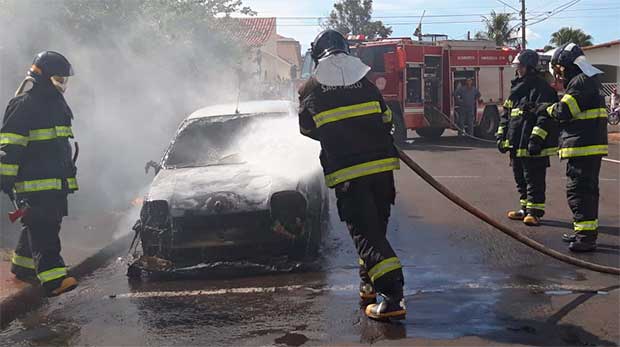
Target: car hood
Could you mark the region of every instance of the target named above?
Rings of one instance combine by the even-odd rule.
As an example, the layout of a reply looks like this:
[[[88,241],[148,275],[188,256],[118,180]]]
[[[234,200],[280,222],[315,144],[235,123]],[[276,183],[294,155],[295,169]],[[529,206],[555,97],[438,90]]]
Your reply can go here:
[[[191,168],[167,169],[162,169],[153,180],[150,190],[147,196],[147,200],[164,200],[168,202],[173,215],[180,215],[190,210],[202,214],[209,214],[250,211],[268,209],[270,196],[275,192],[285,190],[296,190],[297,183],[250,169],[247,165],[238,164],[236,165],[221,165]]]

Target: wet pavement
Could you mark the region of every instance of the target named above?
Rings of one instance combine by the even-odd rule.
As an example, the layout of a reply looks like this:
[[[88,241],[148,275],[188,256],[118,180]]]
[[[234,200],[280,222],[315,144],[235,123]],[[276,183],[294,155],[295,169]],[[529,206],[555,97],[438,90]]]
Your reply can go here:
[[[619,329],[620,282],[617,277],[577,269],[538,254],[476,220],[435,192],[412,173],[404,169],[397,173],[398,199],[391,219],[389,237],[405,268],[408,315],[403,323],[387,324],[367,320],[359,309],[356,293],[358,283],[355,251],[345,228],[337,219],[332,200],[331,226],[324,242],[319,269],[300,273],[285,273],[225,279],[215,278],[129,281],[125,275],[127,258],[119,257],[83,280],[78,289],[64,296],[49,300],[45,306],[14,322],[0,333],[0,344],[9,346],[86,345],[126,346],[149,345],[275,345],[279,346],[377,344],[387,345],[440,340],[457,346],[461,338],[478,335],[480,344],[494,345],[501,343],[548,346],[565,345],[618,345]],[[518,200],[506,158],[499,156],[494,149],[448,136],[437,145],[416,141],[407,148],[410,155],[456,193],[497,218],[503,219],[505,212]],[[601,176],[601,246],[599,252],[579,257],[602,264],[618,266],[620,249],[619,192],[620,166],[604,164]],[[565,203],[563,165],[555,159],[548,174],[548,208],[544,226],[531,230],[516,222],[504,222],[557,250],[565,250],[566,246],[558,237],[570,227],[570,213]],[[611,156],[619,154],[615,144]]]

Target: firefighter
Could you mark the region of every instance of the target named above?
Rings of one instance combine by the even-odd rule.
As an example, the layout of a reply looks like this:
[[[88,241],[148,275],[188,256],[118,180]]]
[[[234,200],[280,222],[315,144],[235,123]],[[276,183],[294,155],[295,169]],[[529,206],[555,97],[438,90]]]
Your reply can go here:
[[[546,171],[550,164],[549,157],[558,153],[558,130],[556,121],[547,114],[546,105],[557,101],[557,93],[539,73],[537,69],[539,58],[537,53],[531,50],[524,50],[517,56],[513,62],[517,70],[517,77],[512,82],[511,94],[504,105],[504,111],[497,134],[499,150],[503,153],[510,151],[511,164],[520,197],[520,210],[508,211],[508,218],[515,220],[522,220],[527,226],[538,226],[545,210]]]
[[[23,225],[19,240],[12,259],[12,271],[18,279],[30,282],[38,280],[49,296],[56,296],[71,290],[77,286],[76,279],[68,276],[64,262],[60,254],[61,248],[59,236],[62,218],[67,215],[67,195],[77,190],[76,169],[69,138],[74,138],[71,127],[72,113],[63,96],[69,77],[74,73],[68,60],[60,54],[52,51],[46,51],[38,54],[14,98],[9,101],[0,132],[0,150],[7,154],[0,159],[0,181],[2,191],[27,210],[21,221]],[[32,84],[32,89],[25,90],[27,84]]]
[[[567,161],[567,196],[568,204],[573,214],[573,225],[574,233],[564,235],[563,240],[570,242],[569,249],[576,252],[586,252],[595,250],[598,231],[599,178],[602,157],[608,155],[607,114],[601,83],[597,76],[603,72],[589,64],[581,48],[577,44],[569,43],[560,47],[555,51],[550,64],[555,77],[563,82],[565,93],[561,100],[548,108],[548,112],[559,121],[561,134],[560,139],[560,158]]]
[[[370,69],[357,58],[350,55],[348,41],[335,30],[326,30],[318,35],[311,46],[311,54],[316,66],[313,76],[301,87],[299,119],[301,134],[320,141],[322,149],[320,159],[328,186],[335,189],[339,216],[346,224],[356,247],[360,260],[360,295],[367,316],[374,319],[404,319],[406,312],[403,293],[404,282],[401,263],[387,239],[386,235],[391,206],[395,199],[393,170],[399,169],[398,153],[393,143],[392,131],[392,114],[377,87],[364,77]],[[376,303],[377,292],[384,298],[380,303]]]

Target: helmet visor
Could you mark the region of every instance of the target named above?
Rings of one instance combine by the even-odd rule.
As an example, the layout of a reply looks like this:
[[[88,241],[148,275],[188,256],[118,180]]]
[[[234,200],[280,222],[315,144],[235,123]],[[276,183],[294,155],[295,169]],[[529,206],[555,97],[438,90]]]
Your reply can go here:
[[[64,93],[66,90],[69,78],[68,76],[52,76],[50,79],[52,83],[56,88],[59,92]]]

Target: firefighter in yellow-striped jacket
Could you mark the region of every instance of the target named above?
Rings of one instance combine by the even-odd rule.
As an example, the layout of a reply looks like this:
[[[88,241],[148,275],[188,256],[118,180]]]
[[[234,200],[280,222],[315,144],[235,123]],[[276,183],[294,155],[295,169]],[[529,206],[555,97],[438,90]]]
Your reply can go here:
[[[578,252],[586,252],[595,250],[598,230],[599,178],[602,157],[608,155],[607,113],[601,84],[597,75],[603,72],[589,64],[581,48],[575,44],[570,43],[557,48],[551,60],[551,67],[556,78],[563,81],[565,92],[561,100],[548,108],[548,113],[560,122],[560,158],[567,161],[567,197],[569,206],[573,214],[574,233],[564,235],[563,239],[570,243],[569,249]]]
[[[77,281],[68,275],[64,262],[60,254],[61,248],[59,236],[62,218],[67,215],[67,195],[78,189],[76,179],[76,169],[69,138],[73,137],[71,125],[72,113],[63,96],[68,78],[72,73],[72,67],[65,57],[58,53],[46,50],[36,56],[26,78],[19,87],[15,97],[9,101],[0,131],[0,150],[5,153],[0,159],[0,188],[26,211],[21,220],[23,227],[12,261],[12,271],[18,279],[30,282],[38,279],[49,296],[55,296],[73,289],[77,286]],[[25,86],[32,83],[32,88],[25,92]]]
[[[394,146],[391,132],[392,126],[392,115],[377,87],[364,77],[370,69],[357,58],[350,55],[348,42],[339,32],[328,30],[318,35],[312,45],[311,53],[316,65],[313,76],[300,88],[300,103],[299,118],[301,134],[320,141],[322,149],[320,159],[328,186],[335,189],[339,216],[346,223],[355,244],[360,260],[360,294],[367,316],[376,319],[403,319],[406,313],[404,302],[402,265],[386,237],[388,221],[395,194],[393,171],[399,168],[398,154]],[[376,304],[376,293],[382,294],[383,300]]]
[[[508,212],[508,218],[522,221],[529,226],[538,226],[545,212],[546,188],[546,173],[550,163],[549,157],[558,153],[558,131],[557,122],[546,113],[546,106],[557,101],[557,93],[539,74],[537,70],[539,58],[537,53],[531,50],[523,50],[515,59],[513,63],[516,67],[518,76],[512,83],[511,94],[504,104],[504,111],[497,134],[498,144],[500,152],[510,151],[511,164],[518,191],[520,195],[520,203],[521,209]]]

